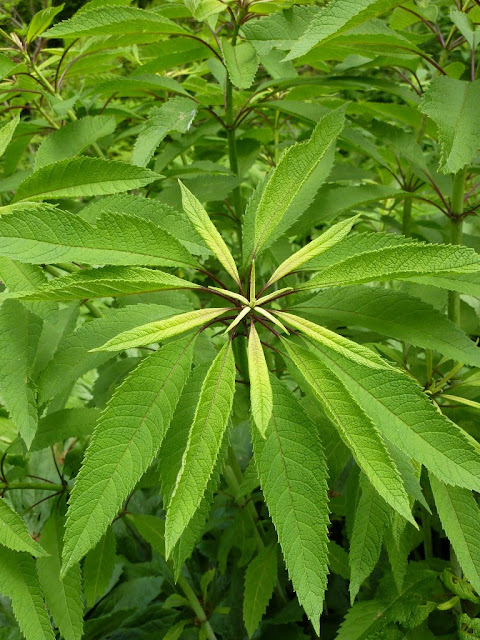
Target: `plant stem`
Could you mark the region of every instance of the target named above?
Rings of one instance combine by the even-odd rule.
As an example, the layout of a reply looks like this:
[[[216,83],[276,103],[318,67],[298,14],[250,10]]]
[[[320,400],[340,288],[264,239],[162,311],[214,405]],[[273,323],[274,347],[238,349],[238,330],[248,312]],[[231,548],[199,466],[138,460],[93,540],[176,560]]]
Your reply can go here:
[[[462,216],[464,208],[465,178],[466,174],[465,170],[461,170],[454,176],[451,203],[451,215],[450,222],[451,244],[459,246],[462,242],[462,233],[463,221]],[[460,298],[460,294],[455,291],[449,291],[448,298],[448,318],[459,327],[461,321]]]
[[[236,138],[236,130],[234,122],[233,107],[233,86],[227,72],[225,94],[225,99],[226,115],[228,152],[230,168],[232,172],[235,176],[239,176],[238,157]],[[242,212],[242,201],[239,185],[233,191],[233,202],[235,214],[241,220]]]
[[[403,204],[402,227],[402,231],[403,235],[409,237],[411,234],[412,209],[412,198],[406,198]]]
[[[41,490],[46,490],[51,491],[60,492],[64,490],[64,486],[56,484],[44,482],[45,483],[17,482],[8,483],[4,482],[0,482],[0,490],[26,489]]]
[[[197,617],[205,631],[209,640],[217,640],[216,636],[207,618],[206,614],[199,601],[195,593],[186,578],[181,575],[178,580],[178,584],[181,588],[190,604]]]

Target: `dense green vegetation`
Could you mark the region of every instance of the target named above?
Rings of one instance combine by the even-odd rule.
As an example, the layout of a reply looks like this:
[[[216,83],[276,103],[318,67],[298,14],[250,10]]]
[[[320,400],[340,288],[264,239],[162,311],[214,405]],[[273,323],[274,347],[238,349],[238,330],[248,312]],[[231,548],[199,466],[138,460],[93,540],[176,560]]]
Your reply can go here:
[[[479,152],[480,142],[480,0],[334,0],[316,3],[290,0],[78,1],[63,4],[5,1],[0,8],[0,475],[0,640],[223,640],[262,639],[415,640],[480,638],[480,426],[480,307]]]

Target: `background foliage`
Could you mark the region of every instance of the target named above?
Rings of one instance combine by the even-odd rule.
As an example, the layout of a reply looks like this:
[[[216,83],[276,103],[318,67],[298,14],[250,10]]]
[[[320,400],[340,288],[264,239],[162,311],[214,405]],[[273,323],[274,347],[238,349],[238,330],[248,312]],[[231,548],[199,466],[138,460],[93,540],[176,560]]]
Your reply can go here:
[[[266,639],[293,640],[320,637],[344,640],[448,640],[480,637],[480,513],[477,493],[480,489],[479,231],[480,61],[480,1],[472,0],[347,0],[313,3],[288,0],[74,1],[63,4],[13,0],[0,6],[0,276],[3,283],[0,312],[0,639]]]

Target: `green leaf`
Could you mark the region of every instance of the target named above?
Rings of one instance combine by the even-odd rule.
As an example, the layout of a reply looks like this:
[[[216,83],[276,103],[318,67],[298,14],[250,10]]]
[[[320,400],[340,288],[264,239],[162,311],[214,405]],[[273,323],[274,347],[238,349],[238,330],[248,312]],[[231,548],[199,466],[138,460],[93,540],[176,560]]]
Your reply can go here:
[[[364,476],[360,479],[361,495],[356,510],[350,545],[349,561],[351,570],[350,589],[350,599],[353,604],[362,584],[374,569],[379,559],[385,531],[390,521],[390,512],[386,503]]]
[[[38,557],[46,554],[46,552],[30,535],[23,519],[10,506],[3,498],[0,498],[0,544],[13,550],[26,552],[36,557]]]
[[[103,267],[101,268],[84,270],[45,282],[42,286],[32,291],[20,291],[10,294],[10,298],[26,300],[44,300],[65,301],[104,297],[115,297],[134,294],[182,289],[193,289],[201,287],[182,278],[158,270],[130,267]]]
[[[229,310],[225,308],[208,308],[195,310],[143,325],[119,334],[100,347],[95,348],[91,351],[117,351],[138,346],[146,345],[159,342],[206,324]]]
[[[331,112],[321,119],[308,141],[294,145],[285,152],[277,166],[268,177],[263,189],[258,188],[247,208],[245,219],[243,245],[244,264],[246,265],[291,226],[309,205],[315,194],[331,170],[335,142],[344,125],[345,115],[344,109],[340,108]]]
[[[402,451],[422,464],[444,482],[458,486],[480,490],[480,447],[471,437],[452,422],[439,413],[414,380],[400,371],[393,368],[382,370],[376,370],[357,363],[322,345],[316,343],[313,347],[323,361],[343,382],[350,393],[380,431],[383,437],[393,443]]]
[[[180,470],[167,508],[166,527],[166,556],[170,556],[175,545],[200,505],[208,482],[214,470],[226,433],[233,402],[235,387],[235,363],[231,344],[229,340],[217,355],[208,372],[204,382],[189,435]]]
[[[241,89],[248,89],[253,83],[259,64],[257,53],[253,45],[247,41],[234,45],[231,44],[226,38],[222,38],[221,45],[224,62],[231,81],[233,85]]]
[[[276,545],[270,545],[264,549],[249,563],[245,576],[245,586],[243,606],[243,617],[249,638],[253,635],[261,622],[273,593],[277,579],[277,549]]]
[[[119,309],[110,309],[109,313],[102,318],[95,319],[79,327],[75,332],[64,337],[61,341],[57,351],[52,359],[36,381],[39,393],[39,403],[43,404],[51,398],[66,391],[77,379],[89,371],[102,365],[114,356],[114,352],[95,352],[91,351],[119,333],[135,327],[146,320],[153,320],[163,317],[167,317],[179,312],[179,309],[161,305],[149,304],[138,304]]]
[[[0,157],[4,154],[7,148],[11,141],[17,127],[20,121],[20,115],[18,114],[0,129]]]
[[[152,547],[155,550],[164,557],[165,555],[165,521],[157,516],[141,514],[127,514],[126,518],[132,523],[140,534]]]
[[[79,13],[71,18],[56,25],[42,35],[48,38],[76,38],[89,35],[94,36],[121,35],[141,33],[151,34],[176,33],[183,33],[184,29],[167,18],[154,12],[131,7],[113,6],[115,7],[102,7]]]
[[[116,556],[116,540],[112,528],[108,528],[106,532],[93,549],[86,554],[83,567],[84,587],[87,608],[92,608],[105,594],[110,584],[115,566]]]
[[[237,283],[241,283],[235,261],[223,239],[200,202],[181,182],[179,182],[182,195],[182,202],[183,208],[187,216],[197,231],[225,269]]]
[[[0,334],[2,338],[0,342],[0,397],[25,442],[29,447],[34,437],[38,422],[36,405],[33,390],[29,382],[29,373],[33,359],[30,350],[32,346],[32,335],[38,337],[40,328],[38,318],[28,311],[20,302],[13,300],[6,300],[0,306]]]
[[[428,116],[437,124],[441,153],[440,171],[444,173],[456,173],[474,160],[480,145],[480,125],[477,109],[480,98],[480,80],[470,82],[456,79],[445,76],[439,76],[433,80],[423,96],[420,106],[421,111]]]
[[[106,213],[96,221],[96,226],[90,225],[74,214],[56,209],[45,204],[40,211],[26,210],[0,218],[0,255],[30,263],[39,264],[55,262],[86,262],[92,264],[173,266],[197,266],[197,262],[175,238],[150,221],[132,216]]]
[[[83,408],[74,408],[55,411],[46,415],[40,419],[37,431],[30,448],[31,452],[38,451],[62,442],[66,439],[72,437],[80,438],[91,434],[96,422],[100,415],[100,411],[95,408]]]
[[[314,240],[285,260],[275,271],[267,283],[266,287],[270,286],[277,281],[292,272],[297,270],[303,265],[334,246],[346,237],[359,217],[358,215],[334,225]]]
[[[26,38],[26,42],[29,43],[36,38],[43,32],[44,32],[53,21],[56,15],[62,11],[64,4],[54,7],[48,7],[36,13],[29,24],[27,29]]]
[[[286,60],[295,59],[305,54],[318,44],[325,42],[331,38],[372,18],[388,11],[401,3],[401,0],[332,0],[313,18],[301,36],[294,44]]]
[[[272,415],[273,405],[273,396],[270,381],[268,367],[260,340],[254,324],[252,323],[250,329],[248,340],[248,366],[250,382],[250,394],[252,414],[256,425],[263,437],[264,437]]]
[[[60,129],[54,131],[43,140],[36,152],[34,166],[36,171],[43,167],[75,156],[81,153],[82,151],[102,138],[113,133],[116,126],[115,118],[111,116],[88,116],[88,115],[78,120],[69,122]]]
[[[451,543],[465,575],[477,593],[480,593],[480,542],[479,538],[480,524],[480,509],[476,499],[469,490],[457,487],[450,486],[437,479],[434,475],[430,475],[430,482],[441,523]]]
[[[255,458],[264,497],[281,545],[288,572],[299,601],[304,608],[315,629],[319,634],[319,619],[323,609],[323,600],[327,582],[328,542],[327,529],[328,523],[327,472],[326,463],[315,425],[310,422],[297,400],[282,383],[272,378],[274,403],[273,416],[264,441],[254,428],[252,435]]]
[[[83,635],[83,608],[80,565],[73,566],[60,580],[62,543],[64,526],[62,518],[54,510],[44,527],[41,537],[42,544],[50,555],[38,559],[37,566],[40,583],[44,594],[47,606],[57,627],[65,640],[80,640]]]
[[[345,257],[337,263],[326,267],[309,281],[298,287],[302,289],[308,289],[328,287],[332,286],[358,284],[375,281],[384,281],[396,279],[406,279],[424,275],[435,276],[445,274],[472,273],[480,271],[480,258],[473,250],[458,246],[429,244],[411,241],[405,242],[401,239],[397,246],[386,246],[380,249],[368,251]],[[320,267],[313,260],[308,266],[309,270]]]
[[[124,162],[86,157],[81,157],[63,160],[42,167],[26,178],[18,188],[13,201],[81,197],[112,194],[126,191],[147,185],[162,177],[158,174],[145,168],[136,167]]]
[[[26,640],[55,640],[42,596],[35,565],[33,558],[26,553],[18,553],[2,547],[0,554],[0,593],[10,598],[15,617]]]
[[[476,31],[475,26],[468,14],[453,7],[450,7],[450,18],[460,32],[464,37],[472,50],[474,50],[480,41],[480,35],[479,31]]]
[[[22,263],[8,258],[0,257],[0,278],[8,290],[4,293],[7,298],[9,293],[22,291],[39,287],[47,282],[46,274],[42,268],[36,265]],[[57,304],[46,302],[25,302],[25,307],[43,319],[51,319],[57,310]]]
[[[70,497],[63,556],[63,575],[86,554],[102,537],[126,498],[151,463],[161,444],[172,417],[177,402],[190,371],[193,355],[194,337],[187,337],[164,346],[143,361],[125,380],[110,400],[98,423]]]
[[[295,305],[292,310],[301,314],[314,322],[338,326],[361,326],[390,337],[405,341],[419,347],[435,350],[445,356],[469,365],[480,366],[480,354],[477,346],[468,336],[451,322],[441,313],[428,304],[401,291],[369,286],[348,286],[329,289],[322,291],[311,298]]]
[[[196,114],[196,105],[191,99],[180,97],[174,97],[159,107],[154,107],[151,111],[138,136],[133,149],[132,158],[132,164],[145,167],[152,157],[155,151],[166,135],[174,131],[182,133],[186,133],[189,129]]]
[[[306,392],[310,389],[321,404],[327,415],[333,423],[342,439],[352,452],[358,464],[380,496],[406,519],[414,523],[410,505],[400,473],[390,455],[378,430],[349,392],[349,388],[343,385],[340,379],[315,354],[295,343],[284,339],[283,343],[301,376],[299,381],[301,386]],[[295,378],[299,375],[292,370],[292,374]]]

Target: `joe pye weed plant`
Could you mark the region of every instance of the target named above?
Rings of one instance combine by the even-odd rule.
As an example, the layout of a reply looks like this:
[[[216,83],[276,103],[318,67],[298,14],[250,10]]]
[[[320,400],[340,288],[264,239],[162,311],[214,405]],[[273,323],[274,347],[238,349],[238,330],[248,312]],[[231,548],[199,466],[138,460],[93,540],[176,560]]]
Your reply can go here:
[[[480,3],[475,0],[332,0],[315,4],[281,0],[92,1],[57,4],[15,1],[2,6],[0,177],[0,545],[0,636],[10,640],[233,639],[446,640],[480,638],[480,447],[479,320],[480,266],[477,212],[479,206],[480,83],[479,79]]]

